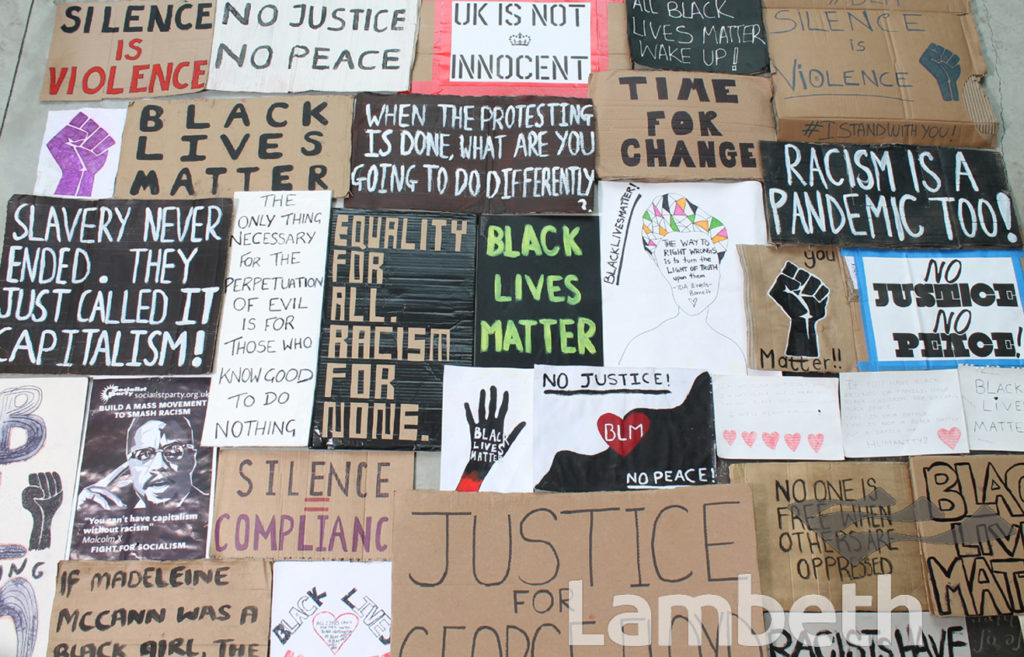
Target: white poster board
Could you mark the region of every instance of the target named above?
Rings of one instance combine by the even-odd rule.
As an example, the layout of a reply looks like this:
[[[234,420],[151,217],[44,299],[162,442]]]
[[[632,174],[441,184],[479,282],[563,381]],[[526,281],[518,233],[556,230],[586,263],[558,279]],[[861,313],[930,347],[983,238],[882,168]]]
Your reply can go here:
[[[961,366],[958,370],[960,388],[969,444],[972,450],[987,451],[1007,451],[1024,452],[1024,369],[1014,368]]]
[[[207,88],[216,90],[278,93],[312,91],[348,92],[395,92],[408,90],[417,37],[419,4],[417,0],[375,0],[371,3],[348,0],[316,0],[300,3],[284,0],[269,2],[250,0],[218,0]]]
[[[331,197],[331,191],[307,192],[237,192],[234,197],[235,213],[218,346],[202,442],[203,446],[305,446],[308,442],[318,356]]]
[[[121,149],[121,141],[127,113],[127,108],[108,108],[90,107],[77,109],[49,111],[40,149],[34,193],[38,195],[90,198],[107,198],[113,196]]]
[[[761,186],[758,182],[653,184],[603,181],[599,185],[601,236],[601,269],[605,365],[693,368],[716,373],[745,373],[747,344],[743,270],[736,244],[766,244],[765,222]]]

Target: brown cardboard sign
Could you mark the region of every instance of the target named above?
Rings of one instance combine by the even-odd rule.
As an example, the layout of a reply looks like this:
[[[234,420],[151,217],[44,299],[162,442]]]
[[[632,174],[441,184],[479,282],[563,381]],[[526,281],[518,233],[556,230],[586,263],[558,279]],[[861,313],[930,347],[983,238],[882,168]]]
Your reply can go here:
[[[168,562],[147,561],[117,562],[62,561],[57,572],[57,590],[50,627],[49,647],[52,655],[121,655],[125,657],[156,657],[161,655],[226,656],[266,657],[270,618],[271,588],[271,566],[269,561],[251,560],[199,560]]]
[[[842,609],[842,585],[855,583],[857,594],[873,596],[866,610],[877,609],[878,575],[891,575],[891,595],[912,594],[926,609],[922,566],[913,515],[908,509],[913,501],[908,470],[903,462],[856,463],[852,462],[782,462],[733,464],[730,468],[731,481],[750,484],[755,502],[758,549],[764,593],[774,598],[787,610],[801,595],[820,594]]]
[[[205,88],[213,33],[215,2],[173,2],[156,0],[149,2],[72,2],[58,6],[41,97],[43,101],[167,96],[198,92]]]
[[[591,75],[590,93],[595,105],[597,131],[597,169],[599,178],[658,181],[683,181],[717,179],[759,179],[761,175],[759,140],[775,140],[774,118],[771,107],[771,86],[767,78],[686,72],[619,70]]]
[[[918,516],[925,567],[925,581],[933,613],[939,615],[968,616],[986,616],[1024,613],[1024,545],[1021,534],[1021,524],[1024,519],[1024,466],[1019,455],[913,457],[909,460],[915,497],[924,498]]]
[[[400,654],[452,654],[469,655],[474,647],[499,645],[500,654],[621,656],[625,643],[662,654],[669,642],[677,655],[719,648],[719,619],[732,630],[731,655],[761,655],[761,649],[738,644],[738,633],[750,628],[757,634],[763,624],[760,609],[747,626],[737,599],[745,586],[759,589],[750,488],[722,485],[656,491],[549,495],[412,491],[398,494],[393,556],[392,647]],[[683,609],[683,596],[720,596],[724,608],[704,610],[703,618]],[[692,624],[694,642],[689,644],[687,617]]]
[[[219,557],[266,557],[276,559],[388,560],[391,555],[395,492],[413,487],[413,454],[398,453],[338,451],[222,449],[219,455],[214,518],[211,523],[210,554]]]
[[[979,82],[987,70],[968,0],[868,3],[861,0],[764,0],[764,18],[771,57],[779,140],[859,143],[864,144],[900,143],[920,145],[995,147],[999,123]]]
[[[335,198],[347,194],[350,150],[350,133],[353,98],[349,96],[296,96],[186,101],[138,101],[129,106],[115,191],[116,197],[177,198],[254,190],[297,191],[331,189]]]
[[[749,366],[754,369],[775,370],[800,374],[848,372],[858,372],[857,362],[866,352],[856,292],[848,270],[837,247],[777,247],[749,245],[738,245],[745,273],[749,345]]]

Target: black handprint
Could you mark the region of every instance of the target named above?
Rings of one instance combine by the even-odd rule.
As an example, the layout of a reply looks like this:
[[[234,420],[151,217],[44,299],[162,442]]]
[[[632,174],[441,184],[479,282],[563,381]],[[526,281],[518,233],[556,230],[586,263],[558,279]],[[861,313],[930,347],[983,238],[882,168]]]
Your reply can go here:
[[[33,522],[29,545],[29,549],[45,549],[50,547],[51,541],[51,526],[53,518],[63,499],[63,494],[61,478],[58,472],[29,473],[28,484],[22,492],[22,506],[32,514]]]
[[[818,353],[816,323],[825,316],[828,301],[829,289],[821,280],[809,272],[787,261],[768,294],[790,318],[790,329],[786,351],[786,355],[817,357]]]
[[[926,70],[935,78],[944,101],[959,101],[959,91],[957,85],[961,72],[960,57],[948,49],[935,43],[931,43],[920,57],[919,61]]]
[[[470,457],[456,490],[465,491],[477,491],[494,463],[505,455],[525,426],[525,421],[519,423],[509,434],[505,434],[504,425],[509,403],[509,392],[503,392],[501,407],[496,412],[497,400],[497,390],[495,386],[490,386],[490,402],[485,413],[486,392],[481,389],[479,398],[478,421],[474,420],[468,401],[464,405],[471,438],[471,450]]]

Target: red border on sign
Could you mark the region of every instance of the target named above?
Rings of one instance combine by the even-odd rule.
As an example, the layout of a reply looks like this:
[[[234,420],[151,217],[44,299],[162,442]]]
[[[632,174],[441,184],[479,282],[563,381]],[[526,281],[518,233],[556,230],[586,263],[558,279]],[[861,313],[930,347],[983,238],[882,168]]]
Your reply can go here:
[[[458,95],[547,95],[570,97],[588,97],[588,83],[574,84],[524,83],[514,84],[503,84],[491,82],[454,82],[450,80],[451,43],[452,33],[452,0],[433,0],[434,10],[434,37],[432,71],[432,80],[411,83],[411,93]],[[609,61],[608,48],[608,3],[620,3],[625,0],[572,0],[591,4],[591,72],[607,71]],[[565,2],[565,0],[523,0],[527,2]]]

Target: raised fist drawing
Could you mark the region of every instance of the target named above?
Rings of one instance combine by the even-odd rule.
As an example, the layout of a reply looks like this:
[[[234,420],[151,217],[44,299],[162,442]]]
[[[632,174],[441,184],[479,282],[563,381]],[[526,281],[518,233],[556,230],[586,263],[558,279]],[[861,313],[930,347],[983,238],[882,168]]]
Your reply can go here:
[[[464,404],[466,416],[470,431],[471,449],[470,457],[456,490],[465,491],[477,491],[486,475],[494,464],[505,455],[525,426],[525,421],[519,422],[511,432],[506,435],[504,426],[509,404],[509,393],[504,391],[500,408],[496,410],[497,402],[497,388],[491,385],[489,402],[485,413],[486,391],[480,390],[478,413],[478,419],[474,420],[469,403]]]
[[[83,112],[78,112],[47,144],[48,149],[60,167],[62,175],[54,194],[77,196],[88,196],[92,194],[95,176],[105,163],[110,148],[115,145],[115,140],[100,126]]]
[[[63,492],[61,478],[58,472],[29,473],[28,484],[22,491],[22,506],[32,514],[33,522],[29,545],[29,549],[45,549],[50,547],[51,539],[51,526],[53,518],[63,499]]]
[[[959,91],[957,85],[961,72],[960,57],[948,49],[935,43],[931,43],[921,56],[919,61],[926,70],[935,78],[944,101],[959,101]]]
[[[816,332],[816,323],[826,315],[829,292],[829,288],[823,284],[821,280],[809,272],[787,261],[775,280],[768,294],[790,318],[790,327],[786,351],[786,355],[818,357],[818,344]]]

